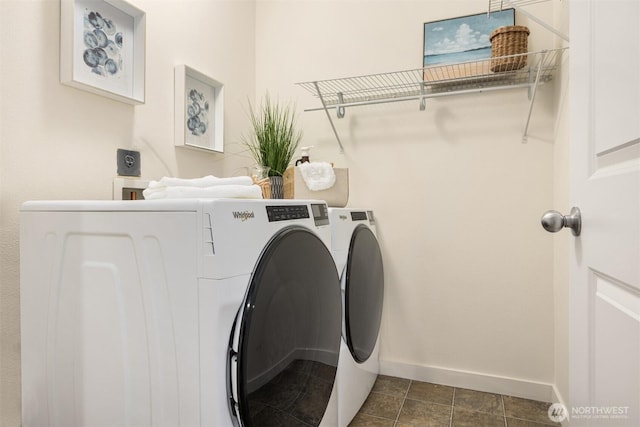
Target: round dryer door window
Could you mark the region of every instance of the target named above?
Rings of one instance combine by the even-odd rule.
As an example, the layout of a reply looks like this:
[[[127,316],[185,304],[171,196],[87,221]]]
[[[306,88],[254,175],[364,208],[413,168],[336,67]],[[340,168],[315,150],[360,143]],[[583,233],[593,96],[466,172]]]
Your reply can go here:
[[[381,322],[384,291],[384,280],[382,256],[378,242],[371,229],[361,224],[355,228],[351,238],[346,268],[345,297],[345,321],[346,343],[355,360],[361,363],[366,361],[374,350],[378,336]]]
[[[263,251],[253,273],[245,301],[238,314],[232,335],[229,356],[230,409],[235,422],[243,426],[286,425],[318,426],[328,405],[336,375],[341,335],[341,295],[338,274],[330,252],[317,235],[302,227],[293,226],[284,229],[272,238]]]

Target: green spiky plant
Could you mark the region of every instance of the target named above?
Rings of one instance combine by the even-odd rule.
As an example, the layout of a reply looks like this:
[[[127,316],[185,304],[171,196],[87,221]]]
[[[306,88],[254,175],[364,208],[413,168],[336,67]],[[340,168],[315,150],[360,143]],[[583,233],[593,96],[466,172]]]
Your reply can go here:
[[[250,151],[257,164],[270,167],[269,176],[282,176],[289,165],[302,138],[302,131],[295,129],[295,109],[288,105],[282,105],[277,101],[273,102],[267,92],[260,109],[257,113],[249,102],[250,116],[253,132],[244,142]]]

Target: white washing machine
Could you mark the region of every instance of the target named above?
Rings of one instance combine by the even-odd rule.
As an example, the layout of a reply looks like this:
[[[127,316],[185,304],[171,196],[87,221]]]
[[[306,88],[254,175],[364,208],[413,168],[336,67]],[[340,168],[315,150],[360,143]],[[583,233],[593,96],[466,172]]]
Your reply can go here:
[[[332,251],[340,277],[343,302],[343,324],[337,382],[338,400],[338,423],[340,427],[347,426],[361,407],[371,390],[379,372],[379,332],[381,321],[384,292],[384,277],[382,256],[376,235],[375,220],[372,211],[347,208],[329,208],[329,215],[332,231]]]
[[[330,251],[330,230],[325,202],[290,200],[227,200],[28,202],[22,206],[20,219],[21,263],[22,402],[23,426],[188,426],[337,425],[335,382],[341,336],[341,299],[338,275]]]

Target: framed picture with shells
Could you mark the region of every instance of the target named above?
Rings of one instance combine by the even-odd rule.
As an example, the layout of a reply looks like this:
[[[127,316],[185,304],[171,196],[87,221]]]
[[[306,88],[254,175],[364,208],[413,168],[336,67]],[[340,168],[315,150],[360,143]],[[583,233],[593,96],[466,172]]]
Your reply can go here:
[[[60,77],[61,83],[130,104],[141,104],[145,102],[145,55],[146,13],[122,0],[61,0],[60,43]]]
[[[224,152],[224,146],[224,85],[210,77],[186,65],[177,65],[175,69],[175,130],[174,141],[176,146],[180,146],[205,150],[215,152]]]

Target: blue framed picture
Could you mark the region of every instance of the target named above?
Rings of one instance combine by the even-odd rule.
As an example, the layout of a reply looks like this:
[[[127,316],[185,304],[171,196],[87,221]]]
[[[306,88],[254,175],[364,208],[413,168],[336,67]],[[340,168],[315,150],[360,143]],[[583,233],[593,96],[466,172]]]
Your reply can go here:
[[[491,57],[491,48],[490,35],[496,28],[504,26],[515,25],[515,9],[506,9],[498,12],[478,14],[424,23],[424,34],[423,67],[433,66],[472,61],[480,61]]]

